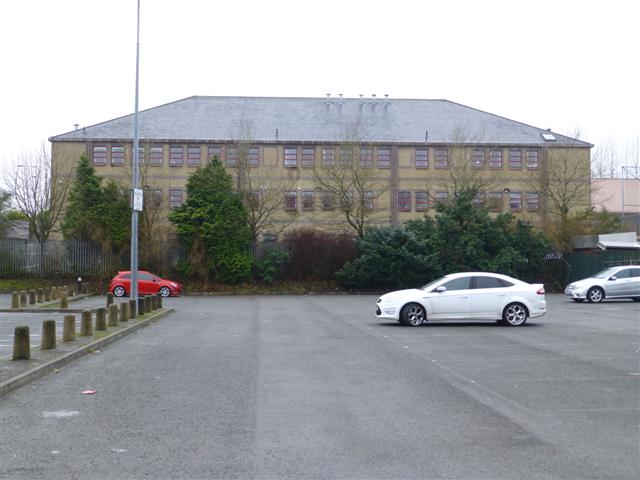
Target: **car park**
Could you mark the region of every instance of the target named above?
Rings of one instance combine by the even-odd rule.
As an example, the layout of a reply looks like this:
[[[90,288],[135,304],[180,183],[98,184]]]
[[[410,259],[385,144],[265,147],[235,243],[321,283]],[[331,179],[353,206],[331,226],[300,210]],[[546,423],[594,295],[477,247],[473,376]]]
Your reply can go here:
[[[612,267],[599,272],[594,275],[569,284],[565,290],[565,296],[576,302],[582,302],[586,300],[591,303],[599,303],[606,299],[625,298],[629,298],[635,301],[640,301],[640,265],[624,265],[620,266]]]
[[[542,316],[546,313],[545,289],[543,284],[530,284],[502,274],[479,272],[466,272],[447,275],[431,282],[422,287],[391,292],[380,297],[377,303],[376,314],[378,318],[394,319],[408,326],[418,326],[428,321],[465,319],[484,320],[496,320],[510,326],[521,326],[530,318]]]
[[[163,297],[178,296],[182,293],[182,284],[171,280],[161,278],[147,271],[138,271],[138,293],[144,295],[160,293]],[[117,297],[129,296],[131,291],[131,271],[120,271],[111,281],[108,291]]]

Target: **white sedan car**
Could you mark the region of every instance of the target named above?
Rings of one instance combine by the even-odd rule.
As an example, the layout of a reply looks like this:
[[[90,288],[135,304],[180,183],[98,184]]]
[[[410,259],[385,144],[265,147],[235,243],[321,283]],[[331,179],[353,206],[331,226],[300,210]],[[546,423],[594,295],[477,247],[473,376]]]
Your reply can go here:
[[[427,321],[436,320],[469,319],[497,320],[511,326],[521,326],[531,317],[540,317],[546,313],[545,291],[543,284],[530,284],[505,275],[480,272],[467,272],[447,275],[420,288],[395,291],[381,296],[377,303],[376,314],[378,318],[394,319],[408,326],[418,326]]]
[[[601,302],[605,299],[616,298],[630,298],[635,301],[640,301],[640,265],[624,265],[606,269],[590,277],[569,284],[565,290],[566,297],[570,298],[576,302],[582,302],[586,299],[589,303],[597,303]]]

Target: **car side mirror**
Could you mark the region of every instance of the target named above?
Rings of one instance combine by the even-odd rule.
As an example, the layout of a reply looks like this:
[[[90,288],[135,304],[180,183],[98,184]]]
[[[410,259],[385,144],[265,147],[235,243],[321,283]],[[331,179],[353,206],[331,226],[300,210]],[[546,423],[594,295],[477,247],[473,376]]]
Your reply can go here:
[[[447,290],[445,286],[440,286],[435,289],[435,292],[440,293],[442,293],[446,291]]]
[[[611,276],[609,279],[609,281],[613,281],[617,280],[617,277],[615,276]]]

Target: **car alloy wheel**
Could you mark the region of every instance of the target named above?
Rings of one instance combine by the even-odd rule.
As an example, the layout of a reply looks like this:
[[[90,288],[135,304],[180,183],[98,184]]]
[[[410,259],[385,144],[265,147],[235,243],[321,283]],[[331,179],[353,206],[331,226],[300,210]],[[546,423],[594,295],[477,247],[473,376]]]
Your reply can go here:
[[[601,302],[604,298],[604,293],[602,289],[598,287],[591,287],[587,293],[587,298],[590,303],[597,303]]]
[[[160,293],[162,297],[169,297],[171,292],[170,293],[170,289],[167,287],[163,287],[161,288],[160,289]]]
[[[401,318],[402,322],[406,325],[415,327],[421,325],[426,319],[426,313],[423,307],[416,303],[410,303],[403,308],[401,312]]]
[[[503,320],[510,326],[519,326],[523,325],[526,321],[528,317],[528,312],[526,308],[523,304],[517,303],[511,303],[504,308],[503,315]]]
[[[124,297],[126,293],[125,288],[121,286],[118,286],[114,288],[113,291],[114,296],[119,297]]]

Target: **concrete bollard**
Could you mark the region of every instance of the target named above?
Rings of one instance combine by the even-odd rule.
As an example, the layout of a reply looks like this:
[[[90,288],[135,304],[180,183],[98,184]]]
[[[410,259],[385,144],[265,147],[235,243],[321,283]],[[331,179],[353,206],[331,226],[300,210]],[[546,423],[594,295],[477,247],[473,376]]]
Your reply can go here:
[[[81,327],[80,336],[89,336],[93,335],[92,314],[91,310],[83,310],[81,314]]]
[[[108,293],[106,297],[106,304],[108,308],[112,303],[113,305],[113,295],[112,293]]]
[[[100,331],[106,330],[106,309],[103,307],[97,308],[96,315],[95,331],[101,330]]]
[[[69,292],[70,293],[67,286],[65,285],[63,285],[61,291],[61,293],[63,293],[67,295],[68,296],[69,296]]]
[[[29,326],[16,326],[14,332],[13,360],[26,360],[30,359],[30,345]]]
[[[70,342],[76,340],[75,317],[74,315],[64,315],[63,332],[63,342]]]
[[[118,322],[118,309],[117,305],[113,304],[112,303],[109,307],[109,316],[108,325],[111,326],[117,326]]]
[[[38,288],[40,289],[37,289],[36,294],[37,303],[43,303],[44,301],[44,291],[42,288]]]
[[[65,291],[63,291],[60,296],[60,308],[64,309],[68,308],[68,300],[67,295]]]
[[[23,307],[27,306],[27,292],[23,290],[23,291],[20,292],[20,306]]]
[[[122,322],[126,322],[129,320],[129,316],[128,307],[129,305],[127,301],[120,303],[119,317],[119,321]]]
[[[55,287],[52,287],[52,300],[58,300],[59,298],[59,289],[57,286],[53,286]]]
[[[47,350],[56,348],[56,324],[55,320],[44,320],[42,323],[42,331],[41,346],[41,350]]]
[[[161,294],[157,294],[157,307],[158,309],[162,309],[163,307],[163,298]]]
[[[52,288],[48,287],[44,289],[44,301],[46,302],[50,302],[51,300],[51,289]]]
[[[12,297],[11,308],[16,309],[20,307],[20,297],[18,292],[14,291],[13,293],[12,291]]]
[[[145,313],[150,312],[152,311],[151,298],[148,294],[144,297],[145,303]]]
[[[129,315],[131,319],[133,319],[137,317],[136,301],[134,299],[130,299],[129,302]]]
[[[30,305],[34,305],[36,302],[36,294],[34,290],[30,290],[29,293],[29,303]]]
[[[145,313],[145,303],[144,298],[140,298],[142,297],[138,298],[138,314],[139,316],[143,316]]]

